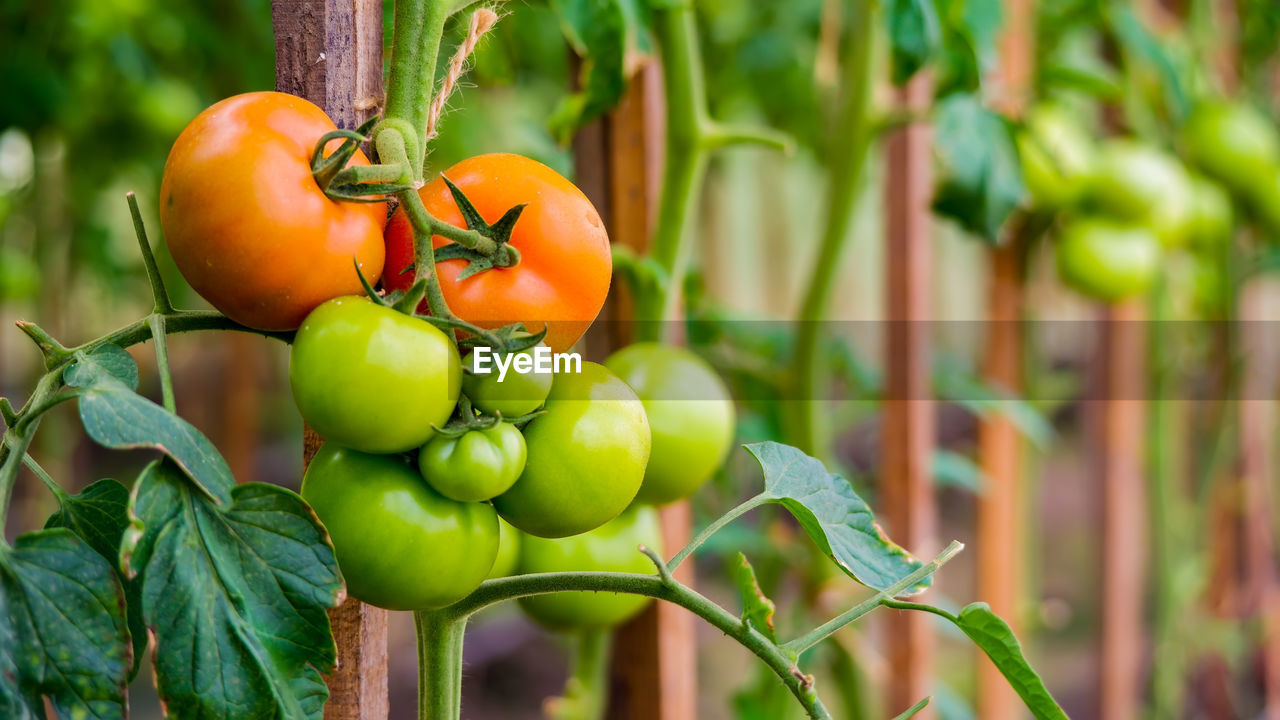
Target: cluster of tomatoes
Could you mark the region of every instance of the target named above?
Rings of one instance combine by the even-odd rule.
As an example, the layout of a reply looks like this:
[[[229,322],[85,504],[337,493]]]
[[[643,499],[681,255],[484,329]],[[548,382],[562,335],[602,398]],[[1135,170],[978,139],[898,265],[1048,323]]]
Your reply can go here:
[[[1185,248],[1208,257],[1231,239],[1237,206],[1255,214],[1268,226],[1280,226],[1280,136],[1270,122],[1247,105],[1207,100],[1194,108],[1183,127],[1178,145],[1188,164],[1172,153],[1133,138],[1115,138],[1096,144],[1065,108],[1046,104],[1030,110],[1018,142],[1026,186],[1036,209],[1066,212],[1056,246],[1057,267],[1062,280],[1085,295],[1106,301],[1118,300],[1145,292],[1160,271],[1164,252]]]
[[[548,167],[518,155],[494,154],[471,158],[444,172],[486,222],[494,222],[514,206],[526,204],[508,239],[520,262],[467,275],[465,259],[437,259],[439,287],[453,314],[505,343],[493,349],[510,371],[481,366],[480,353],[421,316],[422,308],[405,312],[364,293],[361,277],[391,293],[409,287],[415,280],[413,231],[402,207],[386,222],[386,204],[333,201],[313,178],[313,146],[335,126],[319,107],[281,93],[252,93],[226,99],[197,116],[178,138],[166,164],[161,193],[161,219],[169,248],[184,277],[212,304],[237,322],[259,329],[297,330],[291,352],[289,384],[304,421],[324,439],[305,473],[301,491],[330,534],[350,595],[375,605],[404,611],[444,607],[464,598],[486,579],[522,572],[599,571],[645,572],[647,561],[636,546],[661,547],[655,506],[685,497],[707,480],[722,462],[732,441],[735,414],[727,390],[711,368],[689,351],[657,344],[630,345],[600,364],[579,361],[552,372],[535,355],[568,350],[597,316],[609,289],[611,261],[607,235],[596,210],[576,187]],[[623,621],[644,606],[643,597],[566,593],[522,601],[533,618],[556,627],[604,627]],[[418,191],[429,214],[462,229],[469,224],[445,180],[438,178]],[[436,235],[432,245],[445,248],[450,241]],[[350,164],[369,164],[357,151]]]

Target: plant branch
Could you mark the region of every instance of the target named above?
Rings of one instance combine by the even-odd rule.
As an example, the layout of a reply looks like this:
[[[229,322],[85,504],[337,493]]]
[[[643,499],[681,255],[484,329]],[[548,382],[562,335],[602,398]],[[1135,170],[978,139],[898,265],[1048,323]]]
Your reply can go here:
[[[464,635],[467,618],[449,614],[445,611],[417,611],[414,615],[418,646],[419,676],[418,720],[458,720],[461,710],[462,656]]]
[[[158,373],[161,385],[163,405],[166,410],[171,413],[176,413],[176,409],[167,346],[167,339],[165,329],[166,323],[164,315],[154,313],[148,317],[148,325],[154,342]]]
[[[604,717],[608,696],[608,665],[612,636],[612,632],[608,630],[584,630],[573,634],[570,661],[570,672],[562,697],[547,701],[546,714],[550,720],[600,720]]]
[[[383,124],[389,129],[412,130],[416,147],[407,155],[416,180],[422,180],[426,145],[427,119],[434,91],[437,57],[446,20],[455,10],[458,3],[445,0],[396,0],[394,13],[393,42],[387,90],[386,119]],[[408,126],[396,127],[396,123],[386,121],[398,121]],[[378,148],[381,154],[382,145],[379,141]],[[404,138],[408,146],[410,138]]]
[[[734,520],[749,511],[764,504],[769,500],[762,494],[748,500],[729,511],[713,522],[701,531],[681,550],[669,562],[670,569],[674,570],[692,553],[714,534]]]
[[[797,656],[818,644],[845,626],[857,620],[878,607],[889,604],[895,597],[931,575],[963,548],[963,544],[954,541],[930,562],[923,565],[897,582],[856,606],[802,636],[783,645],[786,650]]]
[[[174,308],[168,294],[161,276],[149,242],[137,200],[134,192],[130,191],[126,196],[136,236],[141,252],[153,299],[153,312],[160,314],[173,312]]]

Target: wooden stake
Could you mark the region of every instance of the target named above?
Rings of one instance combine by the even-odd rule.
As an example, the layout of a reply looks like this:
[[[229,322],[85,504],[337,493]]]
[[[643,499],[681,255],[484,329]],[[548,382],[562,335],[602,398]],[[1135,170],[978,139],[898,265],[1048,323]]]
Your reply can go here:
[[[277,90],[299,95],[321,106],[340,128],[354,128],[375,113],[382,100],[382,0],[272,0],[272,19],[275,33]],[[323,716],[328,720],[386,720],[389,713],[387,675],[387,612],[350,599],[329,614],[338,651],[338,665],[334,673],[325,678],[331,694]],[[304,431],[304,467],[322,441],[309,429]]]
[[[887,388],[883,419],[881,491],[889,536],[919,556],[928,557],[937,549],[935,506],[931,468],[934,445],[934,405],[929,398],[931,367],[929,332],[932,240],[930,229],[931,167],[930,129],[917,122],[891,133],[887,141],[886,235],[887,291],[885,376]],[[892,612],[887,618],[885,643],[889,660],[888,714],[898,714],[932,692],[933,622],[922,613]],[[897,94],[900,107],[909,111],[928,107],[932,94],[932,79],[919,75]],[[930,717],[929,709],[916,717]]]
[[[1094,408],[1098,415],[1098,450],[1102,503],[1102,626],[1099,699],[1101,720],[1129,720],[1140,716],[1143,681],[1142,665],[1145,642],[1143,598],[1145,584],[1146,508],[1145,478],[1142,466],[1145,412],[1143,379],[1145,370],[1144,325],[1146,314],[1144,306],[1135,300],[1108,308],[1103,312],[1102,393]]]
[[[978,596],[1017,631],[1019,624],[1018,598],[1023,582],[1023,528],[1020,522],[1023,501],[1020,480],[1022,441],[1014,424],[1004,414],[994,414],[979,424],[978,461],[988,482],[977,502],[977,570]],[[1005,239],[1005,244],[990,251],[985,355],[982,362],[985,380],[1013,395],[1021,392],[1022,334],[1020,325],[1024,285],[1021,228],[1013,228]],[[1000,93],[1002,104],[1009,112],[1020,113],[1030,92],[1034,19],[1030,0],[1004,0],[1006,23],[1001,40]],[[1013,720],[1021,710],[1021,701],[992,662],[979,652],[977,716],[993,720]]]

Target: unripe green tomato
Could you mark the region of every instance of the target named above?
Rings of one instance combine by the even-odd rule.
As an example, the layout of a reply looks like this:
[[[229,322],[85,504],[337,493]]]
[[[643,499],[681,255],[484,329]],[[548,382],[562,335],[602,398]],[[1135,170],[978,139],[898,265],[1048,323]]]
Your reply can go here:
[[[533,412],[544,403],[551,390],[554,377],[553,372],[518,372],[515,368],[515,358],[511,359],[512,364],[499,382],[500,374],[493,355],[488,355],[488,372],[480,373],[475,370],[477,354],[474,350],[464,361],[468,371],[463,376],[463,390],[475,407],[489,414],[500,414],[506,418],[516,418]],[[531,363],[538,348],[543,348],[543,352],[551,352],[542,344],[514,354],[529,357]]]
[[[1150,230],[1141,226],[1124,224],[1111,219],[1086,217],[1073,220],[1064,228],[1056,245],[1056,261],[1059,274],[1064,283],[1085,295],[1102,301],[1113,302],[1141,293],[1149,287],[1159,269],[1161,254],[1160,242]]]
[[[639,343],[617,351],[604,364],[635,390],[643,404],[651,431],[652,447],[642,486],[635,499],[636,503],[659,505],[689,496],[711,477],[727,456],[734,437],[735,409],[728,389],[709,364],[687,349],[655,343]]]
[[[657,511],[649,506],[634,506],[604,525],[586,533],[558,539],[549,539],[527,536],[522,538],[518,570],[520,574],[583,571],[652,574],[653,564],[638,548],[643,544],[662,556],[661,533]],[[519,598],[522,609],[532,618],[541,624],[555,630],[607,629],[621,624],[641,612],[651,601],[649,597],[619,593],[592,592],[561,592]]]
[[[1066,110],[1054,105],[1039,105],[1028,112],[1024,130],[1017,135],[1016,141],[1021,160],[1024,180],[1034,206],[1052,209],[1073,205],[1083,195],[1096,162],[1096,151],[1092,139]]]
[[[1230,197],[1221,185],[1202,176],[1192,175],[1192,188],[1193,188],[1189,237],[1191,244],[1197,247],[1206,248],[1219,246],[1231,238],[1234,228],[1234,215]]]
[[[456,347],[444,333],[424,321],[373,303],[365,297],[351,296],[326,301],[308,315],[297,332],[290,355],[290,383],[295,403],[304,421],[328,442],[369,453],[394,453],[415,450],[436,434],[432,426],[443,426],[454,411],[461,385],[461,367]]]
[[[1176,158],[1154,147],[1127,139],[1111,140],[1104,145],[1090,185],[1090,198],[1096,208],[1118,219],[1147,226],[1166,247],[1184,245],[1191,229],[1193,188],[1187,171]]]
[[[1263,177],[1259,177],[1256,182],[1249,190],[1246,196],[1250,207],[1253,212],[1266,228],[1267,232],[1263,234],[1264,238],[1274,243],[1280,239],[1280,167]]]
[[[640,487],[650,452],[650,428],[642,405],[632,388],[601,365],[582,361],[580,373],[558,373],[542,413],[523,428],[528,451],[524,472],[510,490],[492,500],[499,513],[520,531],[545,538],[575,535],[598,527],[611,520],[630,504]]]
[[[1207,173],[1237,192],[1247,194],[1251,187],[1264,178],[1280,170],[1280,135],[1271,121],[1249,105],[1216,101],[1200,103],[1193,109],[1182,131],[1183,144],[1191,161]]]
[[[516,482],[526,463],[526,446],[523,436],[515,426],[505,422],[500,422],[490,428],[471,430],[454,437],[438,435],[426,443],[419,452],[419,467],[423,478],[436,490],[448,498],[463,502],[478,502],[488,500],[506,491]]]
[[[370,604],[393,610],[417,610],[445,607],[469,595],[484,580],[494,564],[499,548],[499,528],[496,513],[489,504],[456,502],[443,497],[429,487],[403,456],[371,455],[325,443],[316,454],[304,474],[301,492],[329,533],[350,595]]]
[[[517,572],[522,537],[521,533],[499,516],[499,544],[497,556],[491,569],[486,579],[493,579],[511,576]]]

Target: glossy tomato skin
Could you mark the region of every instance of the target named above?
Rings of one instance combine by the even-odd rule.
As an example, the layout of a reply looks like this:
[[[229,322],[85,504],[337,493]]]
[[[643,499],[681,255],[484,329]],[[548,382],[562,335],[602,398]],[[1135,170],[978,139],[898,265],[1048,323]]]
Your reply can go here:
[[[1210,175],[1235,190],[1247,194],[1253,185],[1280,170],[1280,135],[1268,119],[1248,105],[1213,101],[1199,103],[1192,111],[1182,131],[1183,144],[1191,161]]]
[[[319,107],[303,99],[277,92],[255,92],[230,97],[201,112],[180,134],[168,156],[161,185],[160,218],[165,238],[175,263],[192,287],[216,308],[241,324],[264,330],[295,330],[310,311],[330,298],[362,292],[352,258],[372,283],[380,277],[384,263],[382,228],[386,211],[384,203],[337,202],[327,198],[311,176],[310,158],[315,142],[336,126]],[[350,164],[368,165],[366,157],[358,151]]]
[[[734,437],[735,409],[728,388],[706,361],[687,349],[655,343],[638,343],[620,350],[606,360],[605,365],[631,387],[642,401],[650,427],[652,447],[643,482],[634,502],[658,505],[687,497],[708,480],[726,458]]]
[[[391,610],[420,610],[448,606],[469,594],[488,576],[499,550],[499,527],[495,511],[487,504],[454,502],[434,492],[401,456],[370,455],[325,443],[315,455],[304,476],[301,493],[329,532],[349,594],[365,602]]]
[[[329,300],[308,316],[296,334],[290,357],[290,383],[295,403],[305,422],[328,442],[369,453],[391,453],[415,450],[436,434],[432,426],[444,426],[452,413],[460,391],[461,369],[457,349],[444,333],[424,321],[373,303],[367,297],[353,296]]]
[[[641,544],[663,554],[657,510],[647,506],[636,506],[602,526],[583,534],[557,539],[549,539],[527,536],[521,540],[518,570],[520,574],[582,571],[651,574],[654,566],[638,549]],[[524,597],[519,600],[522,609],[532,618],[541,624],[555,630],[605,629],[617,626],[638,614],[652,601],[648,597],[618,593],[565,592]]]
[[[1168,247],[1184,245],[1192,229],[1194,189],[1190,177],[1178,159],[1157,148],[1128,139],[1119,139],[1104,143],[1091,183],[1090,198],[1096,208],[1118,219],[1146,226]]]
[[[445,260],[438,265],[442,291],[451,310],[463,319],[490,329],[522,321],[534,333],[548,323],[547,345],[556,353],[568,350],[596,318],[608,292],[612,271],[609,241],[603,222],[589,200],[569,181],[545,165],[517,154],[495,153],[468,158],[443,173],[464,191],[484,219],[491,224],[517,204],[528,203],[511,235],[511,245],[520,251],[522,259],[516,267],[488,270],[464,280],[457,280],[466,263],[461,260]],[[400,273],[413,263],[412,231],[404,211],[396,210],[386,228],[387,268],[383,286],[392,289],[409,287],[414,273]],[[466,225],[443,179],[437,178],[419,190],[426,207],[436,217],[461,228]],[[449,242],[438,236],[432,240],[437,248]]]
[[[1086,190],[1089,178],[1096,163],[1096,149],[1090,137],[1065,109],[1054,105],[1040,105],[1028,112],[1024,129],[1016,138],[1022,165],[1024,180],[1034,205],[1041,208],[1055,209],[1069,206],[1077,202]]]
[[[517,418],[532,412],[544,403],[550,392],[554,379],[553,372],[537,372],[521,373],[514,370],[515,359],[500,383],[499,379],[500,374],[492,358],[487,363],[487,372],[482,373],[477,371],[476,355],[474,351],[463,360],[466,371],[463,378],[463,390],[476,408],[490,414],[500,413],[504,418]],[[533,357],[536,348],[531,348],[515,354]]]
[[[1056,246],[1056,261],[1060,277],[1068,285],[1085,295],[1102,301],[1113,302],[1139,294],[1148,288],[1158,272],[1161,258],[1160,242],[1150,230],[1140,225],[1130,225],[1110,219],[1082,217],[1074,220],[1063,229]]]
[[[517,572],[522,536],[520,532],[504,520],[499,517],[499,547],[496,559],[486,579],[493,579],[511,576]]]
[[[523,470],[526,460],[526,446],[523,436],[515,426],[503,421],[490,428],[471,430],[455,437],[438,435],[427,442],[419,451],[419,467],[423,477],[434,489],[451,499],[466,502],[476,502],[488,500],[504,492],[514,484]]]
[[[641,485],[650,451],[650,428],[642,405],[632,389],[607,369],[596,363],[582,362],[581,373],[558,373],[542,415],[537,416],[523,429],[528,451],[524,472],[512,488],[492,501],[502,517],[524,532],[542,537],[562,537],[585,532],[608,522],[630,504]]]

